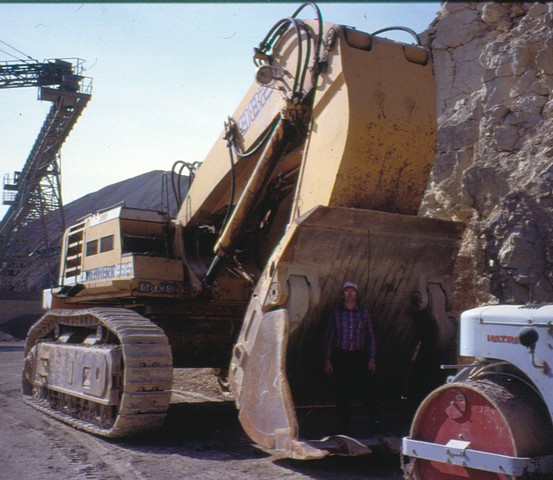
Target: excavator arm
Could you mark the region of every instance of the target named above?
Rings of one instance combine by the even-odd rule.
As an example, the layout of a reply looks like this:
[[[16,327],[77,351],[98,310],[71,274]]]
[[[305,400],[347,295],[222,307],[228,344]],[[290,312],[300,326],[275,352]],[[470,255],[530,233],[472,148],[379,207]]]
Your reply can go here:
[[[196,173],[194,181],[177,216],[177,222],[187,230],[209,225],[215,233],[214,258],[208,267],[202,267],[196,274],[208,287],[215,279],[225,258],[232,258],[245,242],[243,237],[267,227],[267,217],[275,224],[268,236],[265,257],[258,262],[260,269],[289,222],[318,205],[363,208],[413,215],[417,213],[434,156],[436,125],[432,63],[428,52],[419,46],[400,44],[346,27],[322,23],[317,7],[317,21],[297,19],[300,8],[291,18],[278,21],[255,51],[254,60],[258,66],[256,80],[233,115],[226,124],[226,128]],[[288,196],[276,192],[286,182]]]
[[[303,112],[311,110],[319,70],[322,29],[322,23],[301,21],[297,16],[305,5],[289,18],[280,21],[270,30],[266,37],[255,50],[254,62],[258,67],[256,79],[237,109],[227,123],[226,128],[196,173],[195,180],[177,217],[184,225],[190,227],[212,222],[217,212],[226,211],[230,201],[231,207],[236,204],[260,161],[268,153],[266,146],[272,143],[271,151],[277,148],[273,137],[277,134],[281,141],[290,144],[293,136],[305,137],[310,115]],[[276,128],[285,129],[287,124],[294,124],[294,131],[290,130],[284,135]],[[230,190],[234,185],[234,196],[230,198]],[[287,150],[280,149],[279,159]],[[313,4],[319,17],[320,11]]]

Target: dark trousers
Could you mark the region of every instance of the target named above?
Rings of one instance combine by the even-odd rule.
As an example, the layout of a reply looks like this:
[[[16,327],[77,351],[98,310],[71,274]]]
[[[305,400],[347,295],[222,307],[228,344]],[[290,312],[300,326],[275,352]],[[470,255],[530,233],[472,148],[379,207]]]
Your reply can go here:
[[[350,433],[351,412],[353,403],[361,403],[367,420],[367,430],[371,429],[375,415],[375,393],[372,387],[372,376],[368,367],[368,356],[366,350],[347,351],[335,349],[332,356],[332,362],[334,370],[333,383],[336,403],[337,415],[343,433]]]

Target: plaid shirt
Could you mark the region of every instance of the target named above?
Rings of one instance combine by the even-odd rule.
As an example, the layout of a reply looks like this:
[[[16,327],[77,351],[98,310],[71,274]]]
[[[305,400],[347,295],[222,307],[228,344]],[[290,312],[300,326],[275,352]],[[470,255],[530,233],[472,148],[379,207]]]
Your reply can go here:
[[[373,327],[371,319],[367,309],[361,309],[357,306],[352,310],[348,310],[344,308],[337,308],[333,310],[329,320],[325,336],[324,353],[324,357],[325,361],[330,361],[333,349],[338,349],[346,351],[351,351],[367,349],[368,360],[372,361],[376,359],[376,345]]]

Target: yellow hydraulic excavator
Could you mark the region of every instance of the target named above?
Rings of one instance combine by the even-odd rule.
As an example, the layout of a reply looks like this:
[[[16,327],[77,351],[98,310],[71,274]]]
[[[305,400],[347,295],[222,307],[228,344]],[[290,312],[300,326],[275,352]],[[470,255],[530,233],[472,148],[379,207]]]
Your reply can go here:
[[[331,389],[323,372],[323,334],[326,317],[338,300],[344,279],[357,282],[362,300],[374,318],[378,347],[378,392],[383,419],[397,419],[409,401],[415,403],[442,381],[439,362],[453,351],[455,325],[451,317],[448,284],[463,227],[457,223],[416,216],[434,160],[437,132],[433,70],[430,52],[416,43],[402,43],[340,25],[324,23],[317,5],[302,4],[293,15],[276,23],[255,50],[256,79],[200,167],[175,219],[161,213],[119,206],[92,214],[65,231],[59,285],[46,292],[49,310],[30,330],[25,349],[24,396],[32,406],[84,430],[107,437],[128,435],[160,426],[169,407],[173,368],[213,367],[226,372],[245,432],[262,447],[295,458],[315,458],[338,452],[362,453],[371,443],[368,432],[359,431],[350,437],[334,435]],[[301,19],[311,10],[315,20]]]

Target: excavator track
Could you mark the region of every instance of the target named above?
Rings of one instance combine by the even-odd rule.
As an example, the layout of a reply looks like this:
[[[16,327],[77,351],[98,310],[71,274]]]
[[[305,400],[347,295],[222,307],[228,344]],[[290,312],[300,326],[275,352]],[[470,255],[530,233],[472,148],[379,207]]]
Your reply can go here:
[[[131,435],[158,428],[163,422],[170,403],[170,392],[172,385],[172,357],[170,345],[162,329],[138,313],[122,308],[94,308],[83,310],[50,310],[30,329],[25,346],[25,366],[23,376],[23,393],[25,401],[36,409],[81,430],[98,435],[111,438]],[[67,377],[66,370],[72,370],[71,361],[68,366],[51,365],[68,353],[71,357],[92,364],[105,365],[107,357],[115,359],[108,367],[93,369],[92,374],[109,370],[110,378],[93,378],[92,382],[103,384],[109,395],[96,401],[84,392],[72,394],[65,389],[49,386],[50,375],[55,380],[53,371],[57,369]],[[62,343],[57,333],[61,328],[97,331],[97,337],[78,343]],[[83,383],[90,382],[89,378],[84,378]]]

